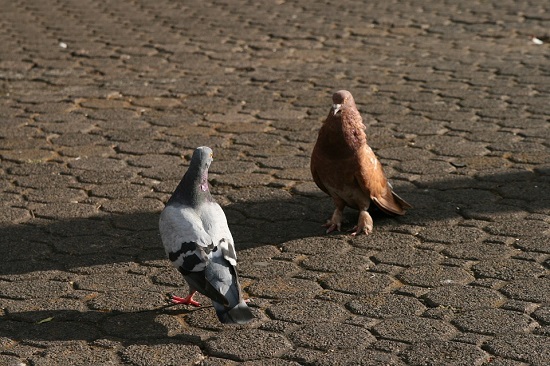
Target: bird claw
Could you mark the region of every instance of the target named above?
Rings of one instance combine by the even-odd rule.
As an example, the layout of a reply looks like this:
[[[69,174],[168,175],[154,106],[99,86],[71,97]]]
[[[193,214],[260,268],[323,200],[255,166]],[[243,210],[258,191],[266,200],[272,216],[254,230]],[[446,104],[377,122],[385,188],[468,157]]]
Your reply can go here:
[[[366,234],[364,235],[369,235],[372,231],[372,227],[370,228],[367,226],[361,228],[361,227],[356,226],[352,229],[348,230],[348,232],[351,232],[350,236],[356,236],[361,234],[362,233]]]
[[[201,307],[201,304],[193,299],[192,296],[193,298],[194,293],[191,294],[187,296],[188,297],[183,298],[170,294],[167,295],[167,300],[172,304],[179,304],[190,305],[196,307]]]
[[[333,224],[330,220],[326,223],[321,226],[326,227],[327,227],[326,234],[328,234],[336,230],[337,231],[341,231],[341,225],[339,222],[338,224],[334,223]]]
[[[373,223],[372,219],[368,213],[366,209],[365,210],[361,210],[359,214],[358,224],[351,230],[352,232],[351,236],[356,236],[362,233],[366,234],[364,235],[369,235],[373,230]]]

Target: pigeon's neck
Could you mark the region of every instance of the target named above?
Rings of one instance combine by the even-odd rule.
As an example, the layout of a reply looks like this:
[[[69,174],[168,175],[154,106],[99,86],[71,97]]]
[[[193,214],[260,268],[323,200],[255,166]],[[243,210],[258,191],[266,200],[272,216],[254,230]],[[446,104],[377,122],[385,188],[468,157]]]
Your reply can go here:
[[[341,158],[352,155],[362,146],[366,143],[366,137],[363,124],[360,115],[355,115],[348,110],[343,110],[340,115],[336,116],[329,115],[323,128],[327,129],[324,132],[325,138],[321,140],[325,146],[325,150],[330,151],[335,156]]]
[[[208,170],[204,169],[199,169],[195,167],[190,167],[179,184],[169,202],[171,201],[180,203],[184,203],[191,206],[196,207],[200,204],[206,201],[212,201],[212,197],[209,190],[208,177]]]

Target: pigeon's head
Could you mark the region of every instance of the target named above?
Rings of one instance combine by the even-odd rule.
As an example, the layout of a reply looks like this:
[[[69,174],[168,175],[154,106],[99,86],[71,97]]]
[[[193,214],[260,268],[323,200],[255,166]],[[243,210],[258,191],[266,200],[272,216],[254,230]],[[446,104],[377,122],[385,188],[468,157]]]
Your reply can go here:
[[[333,115],[338,114],[343,108],[352,106],[355,107],[355,103],[352,95],[349,91],[345,90],[340,90],[333,94],[332,99],[333,99],[333,103],[331,111]]]
[[[212,150],[208,147],[202,146],[204,147],[198,147],[193,153],[190,164],[187,170],[167,204],[176,203],[184,203],[195,207],[206,200],[213,200],[209,193],[208,176],[208,170],[213,159],[213,155]]]
[[[204,146],[196,148],[193,154],[190,165],[196,166],[201,170],[208,170],[213,159],[213,152],[211,148]]]

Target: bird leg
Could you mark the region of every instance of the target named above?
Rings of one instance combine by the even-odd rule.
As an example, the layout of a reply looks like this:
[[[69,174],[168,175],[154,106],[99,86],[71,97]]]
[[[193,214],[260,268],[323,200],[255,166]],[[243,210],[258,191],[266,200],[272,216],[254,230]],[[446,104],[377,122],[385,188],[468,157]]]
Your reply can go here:
[[[360,210],[359,215],[358,224],[356,225],[352,231],[355,231],[350,235],[355,236],[362,233],[366,235],[372,233],[373,229],[373,221],[370,215],[367,211],[368,210]]]
[[[338,198],[333,197],[333,200],[336,206],[336,207],[330,220],[326,220],[328,221],[322,226],[327,227],[326,234],[327,232],[327,234],[335,230],[340,231],[341,229],[342,218],[343,214],[343,210],[345,207],[345,202],[342,200]]]
[[[174,304],[178,304],[191,305],[196,307],[200,307],[201,305],[200,303],[194,300],[193,301],[193,297],[196,292],[197,291],[191,291],[187,297],[183,298],[170,294],[168,296],[169,301]]]

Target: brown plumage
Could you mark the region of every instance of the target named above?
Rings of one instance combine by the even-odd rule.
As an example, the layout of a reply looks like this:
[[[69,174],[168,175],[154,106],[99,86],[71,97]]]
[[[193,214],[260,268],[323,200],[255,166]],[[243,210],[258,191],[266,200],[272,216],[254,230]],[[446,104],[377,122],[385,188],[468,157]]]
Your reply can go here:
[[[385,176],[381,164],[368,144],[364,126],[361,116],[356,107],[353,97],[349,91],[341,90],[333,95],[333,105],[326,119],[319,132],[318,138],[311,156],[311,170],[313,178],[318,187],[332,197],[336,208],[331,218],[325,225],[328,233],[332,231],[341,229],[342,213],[346,205],[359,210],[359,219],[353,235],[362,233],[369,234],[373,228],[373,220],[367,211],[372,200],[382,211],[390,214],[403,215],[406,208],[413,207],[394,193]]]

